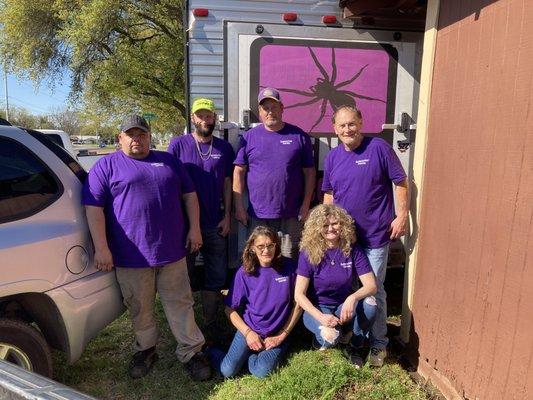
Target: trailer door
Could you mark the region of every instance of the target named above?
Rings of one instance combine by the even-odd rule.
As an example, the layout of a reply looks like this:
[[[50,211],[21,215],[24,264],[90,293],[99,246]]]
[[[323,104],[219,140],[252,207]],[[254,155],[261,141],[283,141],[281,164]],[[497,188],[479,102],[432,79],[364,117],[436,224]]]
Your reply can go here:
[[[225,67],[225,119],[247,127],[259,122],[257,112],[257,96],[260,89],[266,87],[275,87],[280,91],[285,108],[284,120],[300,127],[314,138],[315,160],[319,179],[323,168],[323,161],[330,149],[338,144],[332,127],[331,118],[335,109],[343,105],[357,106],[362,112],[364,117],[363,134],[383,137],[390,143],[397,153],[406,171],[410,175],[418,96],[419,69],[422,49],[422,34],[413,32],[375,31],[341,28],[233,22],[226,22],[224,27]]]

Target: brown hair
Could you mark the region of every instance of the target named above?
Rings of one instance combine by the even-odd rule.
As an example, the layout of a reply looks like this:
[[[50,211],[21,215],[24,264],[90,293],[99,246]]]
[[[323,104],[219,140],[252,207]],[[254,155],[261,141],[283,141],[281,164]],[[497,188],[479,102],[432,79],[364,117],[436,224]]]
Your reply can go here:
[[[259,266],[259,261],[253,248],[252,248],[256,239],[260,236],[264,236],[270,239],[275,245],[275,251],[271,267],[278,271],[281,267],[281,251],[280,240],[277,233],[272,228],[264,226],[257,226],[252,232],[245,245],[242,258],[244,271],[248,274],[253,275]]]
[[[332,117],[332,123],[335,124],[335,120],[338,113],[343,110],[350,111],[354,113],[360,121],[361,119],[362,121],[362,114],[360,110],[357,107],[349,105],[342,105],[334,111],[334,113]]]

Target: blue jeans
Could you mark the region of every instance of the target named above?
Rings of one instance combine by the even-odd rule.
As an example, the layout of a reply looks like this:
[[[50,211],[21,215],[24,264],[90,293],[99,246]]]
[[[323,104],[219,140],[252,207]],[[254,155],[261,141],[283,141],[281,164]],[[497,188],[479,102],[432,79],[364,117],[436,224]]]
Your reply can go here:
[[[214,369],[219,370],[224,377],[231,377],[236,375],[242,368],[245,362],[248,361],[248,369],[250,373],[259,378],[264,378],[275,368],[286,352],[289,344],[287,339],[283,341],[281,345],[272,349],[255,352],[248,347],[245,337],[237,330],[228,352],[224,355],[222,351],[215,348],[210,348],[207,352]]]
[[[350,342],[354,347],[358,347],[362,346],[366,337],[368,337],[370,330],[374,322],[377,308],[373,297],[371,296],[359,301],[356,305],[355,316],[352,321],[348,322],[343,326],[351,326],[353,334]],[[308,312],[304,312],[303,316],[303,320],[305,327],[314,334],[317,341],[321,347],[326,348],[334,346],[337,342],[329,343],[323,339],[319,327],[322,324],[313,317]],[[333,314],[340,318],[340,316],[342,305],[334,306],[319,305],[318,307],[324,314]]]
[[[371,328],[370,337],[370,346],[380,349],[384,349],[388,345],[387,330],[387,310],[386,293],[384,288],[389,250],[389,244],[379,248],[363,248],[368,258],[376,278],[377,292],[375,296],[377,304],[377,310],[375,322]]]
[[[202,235],[203,244],[199,251],[202,255],[204,263],[204,269],[205,277],[203,290],[217,291],[224,287],[226,281],[227,267],[227,237],[222,237],[219,233],[218,227],[211,229],[202,229],[201,233]],[[192,278],[196,259],[198,252],[187,255],[187,265],[190,277]]]

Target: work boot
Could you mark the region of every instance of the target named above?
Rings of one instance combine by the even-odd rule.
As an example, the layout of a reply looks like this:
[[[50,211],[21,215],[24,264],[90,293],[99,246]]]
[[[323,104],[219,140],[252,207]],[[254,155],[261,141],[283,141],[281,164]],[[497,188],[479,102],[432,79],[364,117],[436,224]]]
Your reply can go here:
[[[382,349],[374,348],[375,347],[371,348],[370,353],[368,359],[369,365],[373,367],[382,367],[384,363],[384,361],[387,355],[387,352],[385,348]]]
[[[210,379],[212,375],[212,372],[209,361],[206,355],[202,352],[198,352],[186,363],[184,365],[190,376],[193,381],[204,381]]]
[[[154,347],[141,351],[136,352],[133,356],[130,366],[129,373],[132,378],[136,379],[144,377],[150,370],[154,362],[157,361],[158,357]]]

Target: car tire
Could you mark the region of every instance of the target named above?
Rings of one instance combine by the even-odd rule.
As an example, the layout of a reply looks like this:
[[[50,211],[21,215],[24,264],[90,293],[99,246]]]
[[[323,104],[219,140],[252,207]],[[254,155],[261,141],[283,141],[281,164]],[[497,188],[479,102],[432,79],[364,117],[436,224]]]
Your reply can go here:
[[[28,324],[21,321],[6,319],[0,319],[0,357],[5,361],[11,362],[23,368],[48,377],[52,377],[52,361],[50,349],[42,334],[36,329]]]

